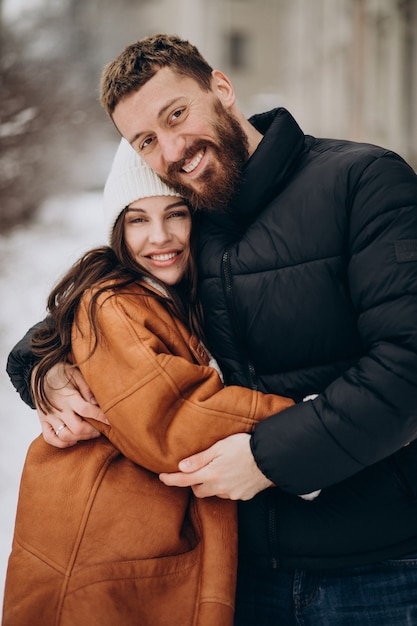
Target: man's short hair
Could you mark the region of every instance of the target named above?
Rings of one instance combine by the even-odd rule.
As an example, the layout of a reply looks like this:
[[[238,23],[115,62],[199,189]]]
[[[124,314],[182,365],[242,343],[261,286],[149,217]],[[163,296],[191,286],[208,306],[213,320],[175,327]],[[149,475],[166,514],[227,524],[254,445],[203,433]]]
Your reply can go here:
[[[126,47],[124,51],[113,61],[104,68],[101,81],[100,100],[102,105],[111,117],[119,101],[128,95],[138,90],[163,67],[169,67],[179,74],[194,78],[203,90],[208,91],[211,86],[211,80],[212,68],[206,61],[195,46],[175,35],[157,34],[138,41]]]

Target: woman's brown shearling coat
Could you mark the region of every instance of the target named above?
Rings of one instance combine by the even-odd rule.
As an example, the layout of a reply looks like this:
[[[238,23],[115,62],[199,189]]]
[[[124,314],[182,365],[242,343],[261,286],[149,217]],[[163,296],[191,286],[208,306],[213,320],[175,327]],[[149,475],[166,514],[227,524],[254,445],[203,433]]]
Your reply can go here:
[[[129,294],[101,295],[99,316],[100,338],[94,354],[85,361],[93,341],[87,310],[91,294],[83,297],[73,335],[73,355],[111,425],[97,425],[106,436],[63,450],[47,445],[40,436],[30,446],[22,477],[13,546],[6,581],[3,626],[188,626],[230,626],[233,622],[237,535],[235,502],[215,498],[197,499],[190,489],[168,487],[159,481],[158,472],[176,470],[178,461],[228,435],[251,430],[255,422],[292,404],[290,400],[237,387],[224,387],[216,370],[208,366],[208,356],[199,342],[147,288],[136,285]]]

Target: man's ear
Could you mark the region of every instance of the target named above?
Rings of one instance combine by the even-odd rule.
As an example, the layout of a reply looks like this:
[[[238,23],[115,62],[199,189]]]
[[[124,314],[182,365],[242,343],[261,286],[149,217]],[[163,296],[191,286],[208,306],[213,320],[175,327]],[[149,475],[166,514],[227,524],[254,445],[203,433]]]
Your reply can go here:
[[[212,90],[218,97],[226,108],[229,108],[234,105],[236,98],[234,89],[232,84],[230,80],[224,73],[219,70],[212,70]]]

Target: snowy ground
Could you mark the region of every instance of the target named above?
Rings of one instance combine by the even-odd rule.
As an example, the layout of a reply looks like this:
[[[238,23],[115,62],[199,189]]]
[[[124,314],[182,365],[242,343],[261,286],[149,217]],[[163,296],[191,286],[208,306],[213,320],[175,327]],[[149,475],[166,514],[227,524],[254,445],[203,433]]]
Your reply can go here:
[[[10,236],[0,238],[0,288],[1,298],[0,321],[0,422],[1,428],[0,453],[0,605],[1,609],[7,561],[11,545],[20,476],[28,445],[41,432],[36,413],[24,405],[10,383],[5,370],[7,356],[11,348],[23,335],[30,326],[44,317],[46,297],[55,281],[85,250],[105,242],[101,211],[101,193],[85,193],[77,195],[53,198],[43,206],[36,224],[16,229]]]

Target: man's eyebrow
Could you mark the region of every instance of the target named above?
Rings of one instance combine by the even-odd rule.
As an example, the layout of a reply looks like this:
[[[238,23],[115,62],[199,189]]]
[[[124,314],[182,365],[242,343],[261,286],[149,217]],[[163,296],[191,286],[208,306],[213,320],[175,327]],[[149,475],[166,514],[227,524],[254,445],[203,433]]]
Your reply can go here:
[[[166,114],[167,110],[171,107],[179,100],[180,100],[181,96],[176,96],[167,102],[159,111],[157,115],[157,119],[159,120]],[[140,137],[145,134],[146,136],[146,131],[138,131],[129,142],[131,145]]]

